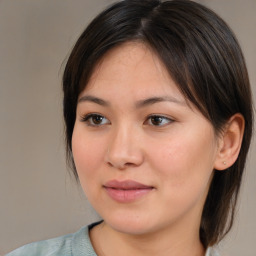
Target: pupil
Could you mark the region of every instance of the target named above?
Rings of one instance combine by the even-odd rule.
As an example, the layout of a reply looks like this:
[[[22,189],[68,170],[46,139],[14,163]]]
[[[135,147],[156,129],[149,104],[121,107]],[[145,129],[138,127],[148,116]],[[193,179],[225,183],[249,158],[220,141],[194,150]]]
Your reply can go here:
[[[152,118],[152,122],[154,125],[158,125],[161,124],[162,120],[162,117],[156,117],[158,116]]]
[[[102,121],[103,117],[101,116],[94,116],[93,118],[93,122],[96,124],[100,124]]]

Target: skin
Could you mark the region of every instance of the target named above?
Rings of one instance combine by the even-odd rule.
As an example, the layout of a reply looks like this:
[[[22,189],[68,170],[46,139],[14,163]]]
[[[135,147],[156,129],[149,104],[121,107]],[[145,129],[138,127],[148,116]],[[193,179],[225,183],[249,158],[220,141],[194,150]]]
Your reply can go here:
[[[222,142],[216,137],[213,126],[200,112],[187,102],[157,56],[146,46],[141,43],[126,43],[108,52],[100,63],[95,69],[90,80],[84,91],[80,94],[77,106],[77,115],[72,138],[72,148],[74,159],[81,185],[88,199],[104,221],[91,230],[90,236],[97,255],[182,255],[204,255],[205,251],[199,239],[199,229],[202,210],[209,187],[215,165],[220,163],[218,156]],[[151,191],[140,197],[127,203],[118,202],[109,196],[104,186],[109,180],[133,180],[152,187]],[[155,101],[149,100],[156,97],[161,98]],[[151,117],[153,115],[161,116],[162,118]],[[93,113],[99,116],[87,116]]]

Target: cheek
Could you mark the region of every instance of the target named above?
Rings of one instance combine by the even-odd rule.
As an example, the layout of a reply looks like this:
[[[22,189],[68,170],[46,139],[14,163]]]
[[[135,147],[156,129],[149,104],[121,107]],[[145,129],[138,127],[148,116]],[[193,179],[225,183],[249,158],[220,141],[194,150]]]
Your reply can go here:
[[[75,126],[72,138],[72,149],[74,161],[81,185],[84,187],[84,185],[93,183],[96,177],[96,172],[95,172],[103,161],[103,154],[104,148],[102,144],[97,140],[86,134],[80,129]]]
[[[158,185],[161,189],[160,190],[165,205],[169,205],[170,209],[178,214],[181,212],[185,212],[190,209],[195,207],[201,212],[206,196],[207,195],[212,173],[212,162],[209,158],[209,153],[205,153],[209,148],[199,148],[200,144],[195,144],[193,139],[185,140],[186,144],[181,141],[172,141],[172,144],[165,144],[160,151],[160,146],[154,156],[155,161],[153,162],[157,177]],[[207,144],[201,143],[205,146]]]
[[[176,136],[173,138],[160,143],[155,143],[154,149],[149,153],[151,156],[151,163],[157,171],[156,173],[162,181],[168,183],[170,187],[179,189],[181,193],[188,190],[191,190],[202,187],[206,184],[207,185],[213,169],[215,154],[214,139],[209,131],[205,136],[201,136],[198,134],[189,134],[186,136]]]

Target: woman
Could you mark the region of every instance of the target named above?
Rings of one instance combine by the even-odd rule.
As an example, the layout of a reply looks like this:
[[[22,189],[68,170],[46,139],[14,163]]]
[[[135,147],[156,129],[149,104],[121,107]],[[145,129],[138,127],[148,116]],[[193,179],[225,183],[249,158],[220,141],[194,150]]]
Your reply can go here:
[[[102,221],[83,228],[76,233],[57,238],[28,245],[16,250],[8,255],[137,255],[200,255],[215,256],[220,254],[213,248],[231,228],[236,203],[252,132],[252,103],[248,76],[242,53],[235,37],[223,20],[210,10],[192,1],[127,0],[118,2],[104,11],[95,18],[79,38],[68,60],[63,77],[64,105],[64,115],[66,130],[67,155],[73,168],[74,175],[80,183],[88,199],[102,218]]]

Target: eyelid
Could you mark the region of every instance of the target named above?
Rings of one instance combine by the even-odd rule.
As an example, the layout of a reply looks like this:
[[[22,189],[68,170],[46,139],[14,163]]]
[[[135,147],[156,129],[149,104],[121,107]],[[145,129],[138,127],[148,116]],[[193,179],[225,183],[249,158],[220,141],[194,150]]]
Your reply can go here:
[[[86,123],[86,125],[94,127],[97,127],[105,125],[110,124],[110,122],[104,115],[97,113],[88,113],[88,114],[81,116],[80,121]],[[101,117],[105,119],[106,121],[107,119],[107,122],[99,124],[94,124],[88,120],[92,119],[90,118],[94,118],[92,117]]]
[[[103,115],[99,113],[89,113],[82,116],[81,115],[80,121],[86,123],[86,125],[94,127],[99,127],[105,125],[111,124],[111,122]],[[168,125],[175,121],[173,118],[162,114],[149,114],[143,124],[149,125],[155,127],[163,127]],[[99,123],[94,123],[92,120],[90,121],[91,118],[95,118],[93,117],[100,117],[105,121],[101,123],[101,119]],[[152,119],[151,121],[149,120],[153,118],[158,118],[163,120],[160,120],[164,122],[157,124],[152,123]]]
[[[150,119],[150,118],[154,117],[158,117],[161,118],[168,121],[167,122],[167,123],[162,124],[158,125],[150,124],[149,125],[156,127],[163,127],[172,123],[175,121],[174,119],[165,115],[159,114],[151,114],[145,119],[147,120],[143,123],[148,123]]]

